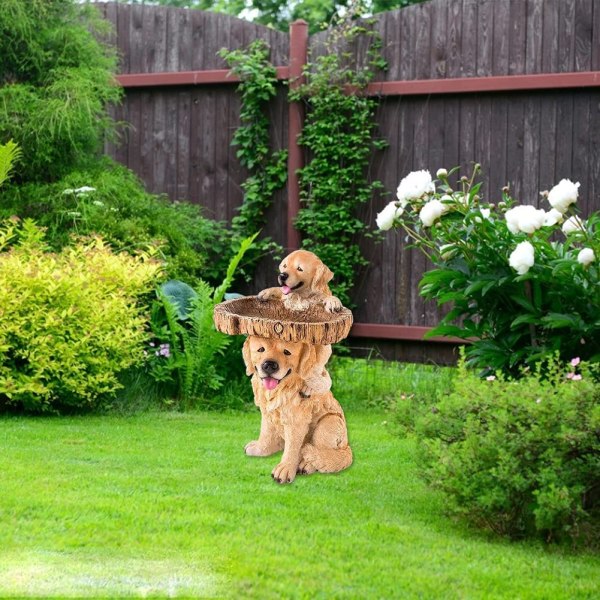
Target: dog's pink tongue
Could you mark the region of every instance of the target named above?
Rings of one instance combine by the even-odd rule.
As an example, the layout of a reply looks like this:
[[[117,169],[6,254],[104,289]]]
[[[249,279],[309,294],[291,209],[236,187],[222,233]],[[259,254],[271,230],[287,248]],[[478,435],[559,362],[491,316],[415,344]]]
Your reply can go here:
[[[289,286],[283,285],[281,288],[283,294],[286,295],[290,293],[291,292],[291,288]]]
[[[262,380],[263,384],[265,388],[266,389],[270,391],[274,389],[275,389],[279,382],[280,381],[276,379],[271,377],[267,377],[263,379]]]

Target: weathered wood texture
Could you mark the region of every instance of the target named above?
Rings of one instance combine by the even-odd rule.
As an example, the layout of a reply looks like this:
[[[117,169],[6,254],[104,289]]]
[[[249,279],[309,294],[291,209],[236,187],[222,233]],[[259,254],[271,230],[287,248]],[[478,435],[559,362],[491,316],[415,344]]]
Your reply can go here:
[[[411,170],[460,166],[465,172],[477,161],[483,168],[483,194],[492,201],[499,199],[501,187],[508,184],[516,198],[525,203],[540,204],[539,193],[566,177],[581,182],[579,206],[584,214],[600,207],[600,91],[596,88],[564,90],[394,97],[383,97],[376,116],[381,135],[389,141],[389,148],[373,155],[369,173],[382,180],[389,195],[376,197],[360,214],[369,224],[394,193],[400,179]],[[377,78],[382,81],[478,77],[600,70],[600,0],[435,0],[377,16],[376,27],[383,37],[384,53],[390,67]],[[139,174],[150,190],[203,205],[207,216],[229,220],[242,200],[240,184],[245,178],[229,142],[239,122],[239,102],[234,85],[203,86],[128,90],[124,104],[113,111],[116,117],[130,123],[120,147],[107,147],[107,152]],[[109,4],[100,6],[116,29],[114,37],[120,51],[122,74],[226,68],[217,53],[221,47],[240,48],[260,36],[270,43],[274,65],[288,65],[288,35],[219,14],[158,6]],[[389,233],[379,245],[366,240],[362,246],[371,264],[357,278],[355,321],[360,322],[433,326],[441,316],[437,308],[418,297],[417,283],[428,264],[417,252],[407,251],[400,233]],[[451,348],[438,349],[432,344],[401,344],[380,342],[381,353],[398,358],[448,357]],[[275,143],[281,148],[287,141],[287,106],[284,86],[269,109]],[[287,198],[285,189],[278,194],[269,215],[266,233],[285,245]],[[323,53],[328,31],[310,38],[312,58]],[[273,284],[266,267],[256,282],[257,289]],[[364,44],[356,49],[357,55],[364,56]]]
[[[345,308],[335,313],[328,312],[320,305],[314,305],[304,311],[293,311],[286,308],[280,300],[259,301],[256,295],[226,301],[216,306],[214,312],[214,322],[218,330],[229,335],[254,335],[266,338],[275,338],[293,342],[303,342],[320,345],[327,345],[339,342],[348,336],[353,320],[351,311]]]
[[[150,192],[167,194],[172,200],[187,200],[202,206],[207,217],[229,221],[242,201],[241,184],[247,176],[237,160],[235,148],[231,146],[232,137],[239,124],[240,101],[234,84],[220,85],[168,87],[129,89],[121,106],[111,109],[113,117],[128,124],[123,131],[122,142],[119,146],[107,145],[106,151],[141,177]],[[255,39],[266,39],[271,49],[271,61],[276,65],[287,64],[288,38],[286,34],[218,13],[141,4],[99,4],[100,9],[115,28],[114,37],[120,56],[120,72],[124,74],[171,72],[195,70],[227,69],[226,62],[217,55],[221,48],[235,49],[245,47]],[[274,146],[285,147],[287,140],[287,102],[283,84],[277,98],[269,108]],[[283,189],[278,195],[269,219],[268,234],[284,244],[286,228],[286,193]]]

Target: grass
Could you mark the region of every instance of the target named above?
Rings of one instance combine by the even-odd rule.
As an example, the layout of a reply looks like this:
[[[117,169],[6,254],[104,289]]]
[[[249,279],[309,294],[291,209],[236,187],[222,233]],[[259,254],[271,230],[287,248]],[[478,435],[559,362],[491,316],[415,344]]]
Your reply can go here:
[[[0,510],[0,597],[41,596],[45,597],[208,596],[243,598],[595,598],[600,596],[600,556],[531,544],[514,544],[472,531],[444,517],[444,498],[426,488],[418,477],[413,458],[413,442],[389,434],[382,409],[353,409],[346,411],[356,463],[343,474],[300,477],[290,486],[278,486],[269,477],[278,457],[260,459],[243,456],[243,444],[257,435],[259,420],[257,413],[149,413],[128,417],[0,418],[0,464],[2,475]]]

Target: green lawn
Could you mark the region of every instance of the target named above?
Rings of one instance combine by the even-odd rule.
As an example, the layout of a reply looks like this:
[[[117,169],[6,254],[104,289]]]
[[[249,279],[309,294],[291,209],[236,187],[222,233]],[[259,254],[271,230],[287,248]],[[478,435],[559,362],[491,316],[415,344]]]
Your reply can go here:
[[[258,432],[259,418],[256,413],[150,413],[132,417],[0,418],[0,596],[210,596],[246,598],[600,598],[600,557],[530,544],[514,544],[487,538],[443,517],[444,499],[424,486],[417,476],[411,441],[391,436],[383,424],[385,412],[354,409],[347,414],[356,463],[346,473],[300,477],[290,486],[277,486],[269,475],[278,458],[245,458],[241,448]]]

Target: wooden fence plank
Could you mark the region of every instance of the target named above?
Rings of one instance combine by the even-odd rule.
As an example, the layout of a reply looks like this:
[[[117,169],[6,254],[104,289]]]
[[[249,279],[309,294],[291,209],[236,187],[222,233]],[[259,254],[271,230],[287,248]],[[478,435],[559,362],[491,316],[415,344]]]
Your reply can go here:
[[[557,123],[557,103],[558,93],[551,93],[540,96],[540,118],[541,126],[540,131],[539,170],[538,185],[540,191],[549,190],[558,180],[556,176],[555,153],[556,155],[557,141],[556,129]]]
[[[542,69],[543,45],[543,32],[544,0],[527,0],[526,19],[526,38],[525,67],[523,72],[528,73],[540,73]]]
[[[561,0],[559,7],[558,51],[558,61],[557,68],[559,72],[569,72],[574,70],[575,62],[575,0]]]
[[[494,4],[493,0],[482,0],[478,7],[478,30],[477,43],[478,47],[477,52],[477,76],[489,76],[492,74],[493,54],[493,32]]]
[[[470,77],[477,74],[477,53],[479,28],[478,13],[478,3],[471,0],[463,0],[462,7],[462,25],[461,48],[461,61],[462,65],[461,72],[461,76]]]
[[[575,7],[574,34],[574,69],[577,71],[586,71],[592,69],[592,38],[593,16],[593,4],[592,0],[577,0]],[[600,6],[596,2],[597,10],[600,10]]]
[[[460,54],[462,42],[462,2],[448,2],[447,7],[448,46],[447,69],[448,77],[458,77],[462,75],[462,63]]]
[[[447,75],[447,53],[448,41],[447,37],[448,33],[447,28],[447,10],[446,5],[439,2],[433,2],[431,5],[432,14],[431,35],[431,69],[430,78],[445,78]]]

